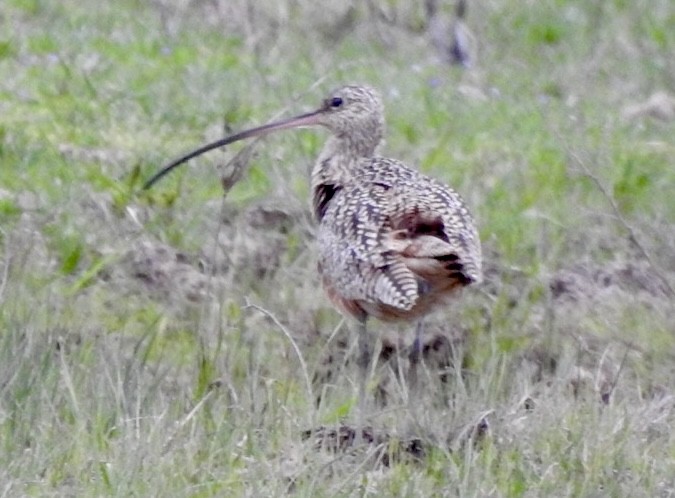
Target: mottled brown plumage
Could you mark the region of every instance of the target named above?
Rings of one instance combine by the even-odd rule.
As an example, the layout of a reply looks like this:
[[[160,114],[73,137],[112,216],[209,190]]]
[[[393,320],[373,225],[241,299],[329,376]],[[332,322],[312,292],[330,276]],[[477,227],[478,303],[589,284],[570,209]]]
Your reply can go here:
[[[372,316],[385,321],[414,319],[424,315],[448,300],[455,290],[481,279],[481,253],[478,235],[473,220],[460,196],[447,187],[396,160],[374,155],[383,137],[383,108],[378,94],[370,88],[348,86],[335,91],[332,100],[339,99],[341,105],[328,107],[321,123],[333,132],[314,167],[312,178],[314,214],[318,222],[319,266],[324,286],[331,300],[344,312],[360,321]]]
[[[462,198],[453,190],[396,160],[376,155],[384,133],[384,112],[379,94],[373,89],[362,86],[347,86],[337,90],[314,112],[242,132],[205,146],[169,164],[146,183],[146,189],[176,166],[209,150],[243,139],[290,127],[322,125],[333,133],[324,146],[311,175],[314,215],[318,224],[319,269],[323,285],[331,301],[344,313],[360,322],[361,367],[364,371],[361,388],[363,394],[371,350],[366,329],[366,320],[370,316],[387,321],[418,319],[447,302],[458,289],[481,280],[481,252],[478,234],[471,216]],[[419,326],[415,350],[419,353]]]

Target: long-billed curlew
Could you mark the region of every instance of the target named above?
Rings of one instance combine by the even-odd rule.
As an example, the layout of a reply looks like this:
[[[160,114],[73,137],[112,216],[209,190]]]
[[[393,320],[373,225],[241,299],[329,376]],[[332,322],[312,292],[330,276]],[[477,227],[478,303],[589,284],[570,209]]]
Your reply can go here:
[[[202,147],[172,162],[146,182],[146,189],[175,167],[203,153],[239,140],[287,128],[314,125],[324,126],[332,132],[312,171],[313,212],[318,224],[319,270],[324,288],[331,301],[345,314],[355,319],[359,325],[359,365],[361,369],[360,401],[363,402],[371,357],[371,346],[366,324],[368,317],[389,321],[420,319],[411,361],[411,375],[415,376],[419,359],[421,318],[448,301],[458,289],[481,280],[481,248],[474,222],[462,198],[453,190],[394,159],[377,156],[376,151],[382,140],[384,129],[383,106],[378,92],[363,86],[347,86],[336,90],[316,111],[241,132]]]

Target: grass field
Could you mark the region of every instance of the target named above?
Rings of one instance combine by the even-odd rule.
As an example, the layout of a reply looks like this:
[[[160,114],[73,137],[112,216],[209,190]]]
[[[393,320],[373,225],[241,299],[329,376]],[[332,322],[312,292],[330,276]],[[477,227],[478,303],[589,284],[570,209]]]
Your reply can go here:
[[[675,5],[671,0],[495,1],[470,2],[466,21],[473,34],[476,58],[469,70],[444,64],[429,43],[422,2],[344,2],[212,0],[79,1],[4,0],[0,12],[0,496],[554,496],[675,497],[675,23]],[[369,424],[389,436],[385,445],[392,455],[412,437],[420,438],[425,455],[382,462],[378,445],[332,453],[303,438],[304,430],[354,422],[357,375],[354,335],[319,290],[307,176],[327,134],[321,131],[288,132],[204,156],[174,173],[148,193],[140,193],[141,182],[174,156],[226,133],[313,108],[331,89],[345,83],[366,83],[381,90],[387,106],[387,154],[413,164],[461,192],[478,220],[485,253],[485,282],[427,321],[423,396],[416,408],[407,409],[406,362],[399,353],[412,339],[411,327],[375,324],[383,339],[381,361],[372,382]],[[247,170],[224,199],[220,178],[238,165]]]

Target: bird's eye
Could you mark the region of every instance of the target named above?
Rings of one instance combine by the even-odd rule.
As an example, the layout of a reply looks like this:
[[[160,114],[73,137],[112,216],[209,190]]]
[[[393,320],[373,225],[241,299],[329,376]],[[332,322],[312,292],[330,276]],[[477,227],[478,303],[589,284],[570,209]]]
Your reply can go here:
[[[343,103],[343,99],[339,97],[333,97],[330,101],[330,106],[333,108],[337,108],[341,107]]]

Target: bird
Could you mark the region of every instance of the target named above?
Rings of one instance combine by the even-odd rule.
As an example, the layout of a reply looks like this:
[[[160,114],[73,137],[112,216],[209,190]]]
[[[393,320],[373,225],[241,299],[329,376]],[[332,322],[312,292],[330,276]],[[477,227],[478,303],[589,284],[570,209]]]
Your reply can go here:
[[[478,229],[466,203],[456,191],[398,160],[378,155],[385,131],[384,108],[381,96],[374,88],[362,85],[347,85],[332,91],[316,110],[237,133],[201,147],[175,160],[160,170],[143,185],[147,189],[176,167],[204,153],[237,141],[289,128],[319,126],[328,129],[330,134],[311,172],[311,208],[317,225],[318,271],[325,293],[338,310],[357,324],[359,352],[357,362],[360,370],[359,405],[364,403],[373,350],[368,322],[371,317],[386,322],[417,321],[416,334],[410,358],[410,375],[416,382],[424,317],[456,297],[459,290],[482,281],[482,256]]]

